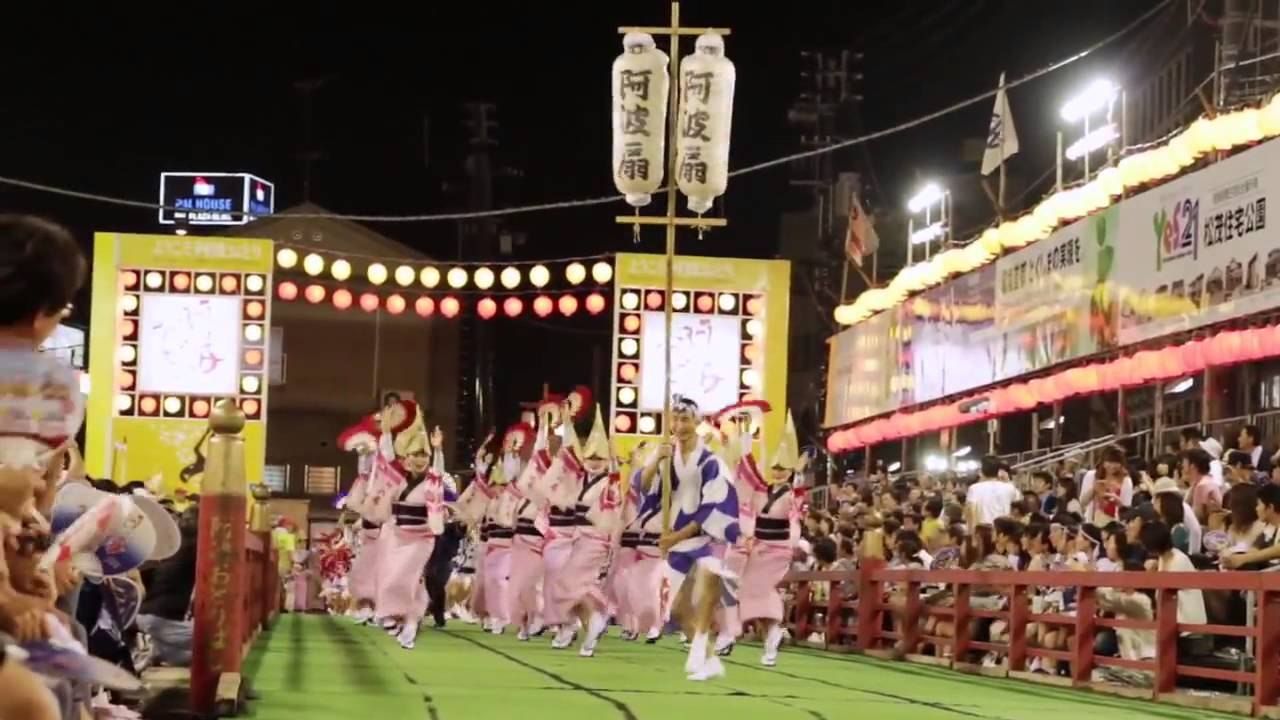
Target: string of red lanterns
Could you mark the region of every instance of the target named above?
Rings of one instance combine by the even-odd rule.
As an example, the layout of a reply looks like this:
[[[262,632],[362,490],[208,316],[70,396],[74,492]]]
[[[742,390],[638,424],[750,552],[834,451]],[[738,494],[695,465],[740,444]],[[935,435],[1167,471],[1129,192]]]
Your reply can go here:
[[[1215,367],[1280,356],[1280,325],[1253,329],[1226,331],[1211,337],[1157,350],[1146,350],[1107,362],[1077,367],[916,412],[901,412],[832,433],[827,440],[827,449],[838,454],[874,444],[946,429],[1007,414],[1030,410],[1038,406],[1074,397],[1183,377]],[[963,412],[961,408],[983,398],[988,400],[983,412]]]
[[[447,318],[454,318],[464,310],[462,300],[450,294],[438,300],[429,296],[421,296],[412,300],[398,293],[384,297],[372,292],[361,293],[357,299],[348,288],[340,287],[331,292],[324,284],[312,283],[301,287],[290,279],[277,283],[275,296],[282,301],[294,301],[301,297],[314,306],[328,301],[335,309],[344,311],[356,304],[364,311],[370,313],[382,309],[393,315],[401,315],[411,308],[416,314],[424,318],[433,316],[437,312]],[[607,307],[608,303],[604,295],[593,291],[581,302],[574,294],[564,294],[554,301],[550,295],[538,295],[531,304],[532,312],[540,318],[546,318],[556,311],[565,317],[572,317],[583,307],[589,315],[600,315]],[[497,316],[500,308],[503,314],[510,318],[517,318],[525,312],[526,304],[519,296],[508,296],[499,303],[498,299],[487,296],[478,300],[474,306],[476,314],[482,319],[489,320]]]

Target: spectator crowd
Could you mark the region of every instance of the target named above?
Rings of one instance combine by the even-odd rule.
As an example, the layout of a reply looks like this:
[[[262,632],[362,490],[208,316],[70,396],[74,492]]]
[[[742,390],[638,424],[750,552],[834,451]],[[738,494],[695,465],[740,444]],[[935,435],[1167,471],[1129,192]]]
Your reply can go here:
[[[805,519],[803,538],[792,568],[799,570],[849,570],[858,567],[861,543],[871,528],[883,536],[884,555],[890,567],[930,569],[1177,572],[1231,570],[1266,571],[1280,564],[1280,454],[1267,449],[1259,427],[1246,425],[1228,439],[1231,448],[1193,428],[1181,431],[1179,446],[1148,462],[1131,459],[1120,445],[1102,447],[1086,465],[1079,456],[1017,471],[995,457],[983,457],[975,478],[953,473],[894,476],[881,470],[831,487],[824,507],[813,507]],[[1186,589],[1178,592],[1177,613],[1180,624],[1245,625],[1248,600],[1239,593]],[[1243,640],[1183,633],[1179,640],[1180,661],[1236,669],[1244,651]],[[1101,629],[1092,640],[1096,653],[1137,661],[1155,658],[1155,630]],[[1145,620],[1154,618],[1154,594],[1133,590],[1104,589],[1097,594],[1099,610],[1109,616]],[[1037,588],[1030,600],[1034,613],[1075,614],[1075,588]],[[1065,651],[1077,641],[1071,627],[1034,625],[1026,632],[1031,646]],[[972,640],[1000,644],[1010,640],[1006,622],[981,618],[968,629]],[[999,587],[974,587],[970,605],[981,610],[1007,610],[1007,594]],[[887,592],[885,630],[901,630],[903,600],[901,587]],[[1099,667],[1097,678],[1141,686],[1151,683],[1147,673]],[[926,614],[921,633],[928,638],[954,638],[955,629],[947,619]],[[938,586],[921,591],[927,606],[947,606],[954,601],[950,589]],[[1007,658],[996,652],[976,652],[967,661],[993,668],[1007,664]],[[1068,674],[1068,663],[1037,659],[1027,668],[1034,672]],[[951,647],[926,644],[923,651],[947,657]],[[852,599],[858,587],[845,581],[835,590]],[[816,588],[813,604],[825,604],[830,587]],[[823,640],[820,631],[808,639]]]

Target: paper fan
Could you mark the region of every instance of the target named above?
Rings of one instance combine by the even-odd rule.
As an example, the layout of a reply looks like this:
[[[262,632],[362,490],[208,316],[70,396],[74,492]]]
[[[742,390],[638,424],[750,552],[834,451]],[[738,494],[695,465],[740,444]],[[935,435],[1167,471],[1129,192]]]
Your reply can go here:
[[[79,650],[41,641],[23,644],[19,647],[26,656],[21,662],[30,670],[41,675],[78,681],[90,685],[98,685],[114,690],[129,692],[143,688],[141,680],[118,666],[91,656]]]
[[[154,499],[136,492],[130,499],[145,515],[154,529],[155,535],[155,545],[148,560],[161,560],[171,557],[180,549],[182,542],[181,533],[174,517]]]
[[[58,493],[51,514],[51,527],[55,540],[40,562],[41,569],[47,569],[59,561],[92,553],[107,537],[110,529],[117,521],[122,512],[118,497],[97,490],[91,487],[77,483],[64,486]]]
[[[953,546],[949,546],[940,549],[934,556],[930,569],[948,569],[958,566],[960,558],[960,548]]]
[[[1220,553],[1231,545],[1231,540],[1229,534],[1225,531],[1219,530],[1215,530],[1204,533],[1203,540],[1203,545],[1207,551],[1214,553]]]
[[[355,452],[365,449],[373,449],[378,447],[381,432],[378,424],[373,416],[367,416],[355,425],[343,431],[338,438],[338,445],[345,452]]]
[[[768,402],[761,400],[739,402],[726,407],[714,414],[713,423],[718,426],[723,421],[738,415],[747,415],[754,419],[758,425],[764,414],[771,411],[771,407]]]
[[[112,495],[81,484],[72,484],[59,491],[53,510],[53,530],[57,535],[53,544],[41,561],[41,567],[48,568],[61,559],[72,559],[77,568],[90,577],[121,574],[134,569],[155,556],[157,545],[157,529],[148,515],[131,496]],[[166,537],[166,546],[173,543]]]

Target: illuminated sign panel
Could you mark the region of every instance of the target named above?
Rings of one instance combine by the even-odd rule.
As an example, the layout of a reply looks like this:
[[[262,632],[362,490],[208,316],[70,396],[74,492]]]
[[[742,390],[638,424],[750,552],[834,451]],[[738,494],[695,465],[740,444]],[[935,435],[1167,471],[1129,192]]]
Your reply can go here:
[[[241,173],[161,173],[159,223],[173,225],[242,225],[262,216],[270,215],[274,209],[274,184],[252,175]]]

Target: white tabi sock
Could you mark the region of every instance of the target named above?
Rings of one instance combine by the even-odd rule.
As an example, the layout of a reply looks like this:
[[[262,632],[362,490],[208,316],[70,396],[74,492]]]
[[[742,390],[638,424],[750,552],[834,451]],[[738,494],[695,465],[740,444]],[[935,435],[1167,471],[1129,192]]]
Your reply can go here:
[[[691,674],[700,671],[707,659],[708,651],[707,653],[710,637],[706,631],[697,633],[691,641],[689,653],[685,668],[686,672]]]

